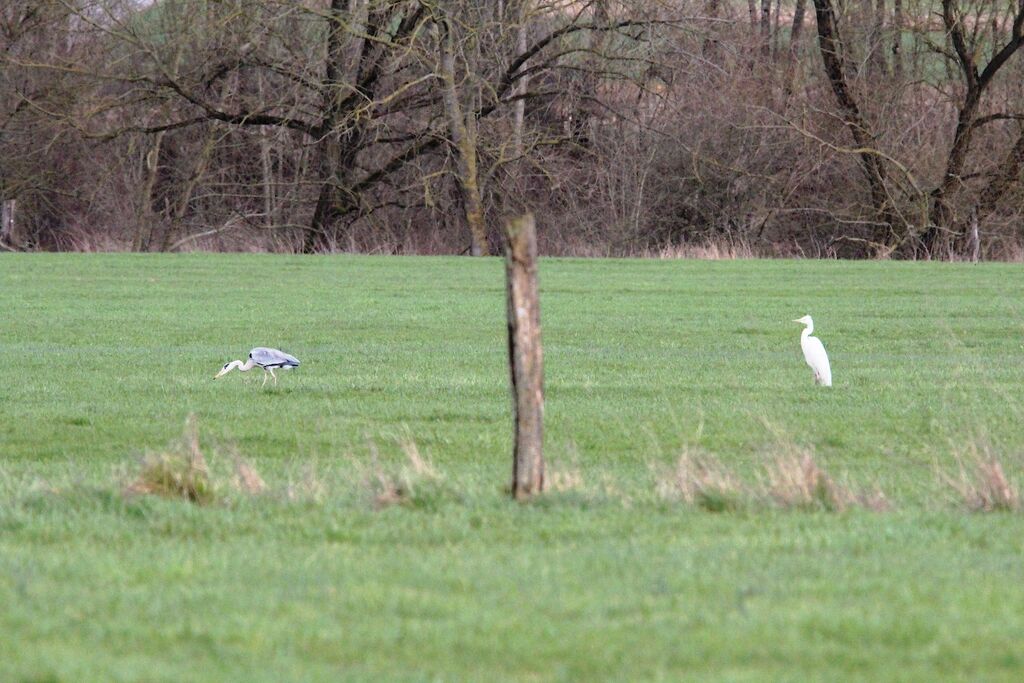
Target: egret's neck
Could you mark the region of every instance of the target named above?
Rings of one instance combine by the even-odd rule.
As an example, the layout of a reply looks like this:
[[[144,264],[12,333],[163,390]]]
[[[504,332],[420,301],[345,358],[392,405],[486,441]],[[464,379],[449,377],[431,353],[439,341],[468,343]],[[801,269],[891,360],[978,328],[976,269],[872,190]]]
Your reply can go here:
[[[801,339],[807,339],[812,334],[813,330],[813,322],[807,323],[805,328],[801,335]]]

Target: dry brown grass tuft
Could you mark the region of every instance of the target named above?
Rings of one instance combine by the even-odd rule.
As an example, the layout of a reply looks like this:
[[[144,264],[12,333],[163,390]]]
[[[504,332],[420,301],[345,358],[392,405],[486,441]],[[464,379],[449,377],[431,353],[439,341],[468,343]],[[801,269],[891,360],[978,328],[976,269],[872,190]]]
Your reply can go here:
[[[267,489],[267,485],[255,468],[236,451],[232,451],[232,455],[234,466],[234,472],[233,483],[236,489],[251,495],[256,495],[264,493]]]
[[[746,242],[709,242],[701,244],[689,244],[665,246],[648,255],[661,259],[731,260],[756,258],[759,254],[752,249]]]
[[[810,452],[788,453],[776,457],[766,465],[766,491],[771,500],[780,507],[806,509],[824,509],[832,511],[842,511],[848,507],[850,496],[849,492],[835,483],[818,464]]]
[[[369,448],[371,455],[371,464],[364,480],[370,492],[374,509],[382,509],[397,505],[411,505],[417,502],[421,493],[435,488],[443,481],[443,477],[426,457],[421,454],[417,445],[412,439],[406,438],[401,441],[400,446],[406,461],[395,471],[390,471],[381,464],[376,446],[371,441]]]
[[[322,503],[327,493],[327,487],[316,468],[312,463],[307,462],[302,464],[298,477],[289,477],[286,489],[286,499],[294,502],[300,502]]]
[[[954,490],[967,509],[977,512],[1014,511],[1020,509],[1020,496],[1018,487],[1008,478],[1001,463],[988,444],[972,442],[966,447],[966,452],[957,455],[957,476],[952,476],[940,470],[939,477]]]
[[[770,501],[777,507],[840,512],[855,506],[877,511],[889,510],[891,506],[885,494],[877,487],[867,491],[858,491],[833,479],[818,463],[812,451],[787,444],[786,451],[766,463],[766,477],[765,492]]]
[[[411,439],[406,438],[400,444],[401,448],[407,459],[411,474],[416,477],[436,480],[441,478],[440,474],[429,460],[421,454],[416,443]]]
[[[544,488],[546,492],[560,493],[565,492],[579,490],[584,486],[584,480],[582,474],[579,470],[574,468],[566,469],[555,469],[548,466],[545,476]]]
[[[164,450],[145,453],[138,470],[122,490],[125,495],[154,495],[166,498],[180,498],[199,504],[208,504],[214,501],[221,489],[211,471],[200,445],[197,416],[190,414],[186,420],[182,438]],[[230,482],[235,489],[251,496],[266,492],[267,485],[254,467],[232,448],[233,471]],[[225,472],[220,481],[227,481],[229,475]]]
[[[883,492],[876,487],[866,491],[858,491],[833,479],[818,463],[811,451],[787,444],[783,453],[774,457],[766,464],[764,480],[760,487],[747,484],[711,454],[686,451],[681,455],[674,469],[658,478],[658,493],[664,498],[681,501],[708,511],[717,512],[749,508],[764,505],[784,508],[841,512],[854,506],[877,511],[887,510],[892,507]]]
[[[124,489],[124,495],[155,495],[167,498],[181,498],[197,504],[208,504],[216,498],[210,478],[208,465],[199,445],[197,419],[190,414],[186,420],[183,438],[180,444],[173,445],[165,451],[147,454],[143,459],[138,474]]]
[[[740,509],[751,497],[751,493],[746,485],[730,471],[713,455],[706,453],[693,453],[686,449],[680,456],[674,468],[658,477],[657,491],[663,498],[682,501],[709,511],[716,512]]]
[[[567,463],[559,460],[552,460],[546,464],[544,475],[544,491],[550,493],[563,493],[583,490],[585,483],[584,476],[578,464],[578,458],[574,446],[571,451],[571,456]]]

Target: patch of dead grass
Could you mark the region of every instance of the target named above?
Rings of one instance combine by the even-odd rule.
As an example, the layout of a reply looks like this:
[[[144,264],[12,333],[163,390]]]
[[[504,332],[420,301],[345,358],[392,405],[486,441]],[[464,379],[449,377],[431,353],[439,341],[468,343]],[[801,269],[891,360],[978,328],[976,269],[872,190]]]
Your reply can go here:
[[[416,443],[410,438],[401,439],[399,446],[404,456],[404,461],[397,469],[385,467],[381,460],[375,444],[370,442],[371,463],[364,477],[365,486],[369,491],[373,507],[378,510],[394,506],[411,506],[423,501],[443,483],[444,478],[429,459],[421,453]]]
[[[197,504],[209,504],[217,497],[209,476],[209,467],[200,447],[196,416],[189,414],[181,441],[162,451],[147,453],[143,458],[137,474],[124,488],[124,494],[129,496],[142,495],[154,495],[166,498],[181,498]]]
[[[704,452],[696,452],[689,449],[683,451],[673,468],[657,478],[657,489],[660,496],[670,500],[680,500],[685,503],[713,512],[718,512],[738,509],[744,506],[752,497],[751,492],[744,482],[726,467],[714,455]]]
[[[165,449],[146,453],[143,457],[137,471],[122,489],[125,496],[153,495],[165,498],[183,499],[196,504],[205,505],[216,501],[221,490],[211,472],[207,459],[200,445],[198,421],[194,414],[190,414],[186,420],[182,438]],[[231,483],[238,490],[251,496],[266,491],[266,484],[254,467],[234,449],[232,455],[234,470]]]
[[[826,472],[810,449],[796,449],[776,456],[766,464],[765,493],[776,507],[841,512],[856,507],[877,511],[889,510],[891,506],[885,494],[877,487],[865,491],[857,490],[835,479]]]
[[[955,493],[964,506],[969,510],[975,512],[1015,511],[1020,510],[1020,497],[1019,488],[1006,474],[1001,462],[988,442],[969,441],[956,455],[957,471],[954,476],[940,470],[939,476]]]

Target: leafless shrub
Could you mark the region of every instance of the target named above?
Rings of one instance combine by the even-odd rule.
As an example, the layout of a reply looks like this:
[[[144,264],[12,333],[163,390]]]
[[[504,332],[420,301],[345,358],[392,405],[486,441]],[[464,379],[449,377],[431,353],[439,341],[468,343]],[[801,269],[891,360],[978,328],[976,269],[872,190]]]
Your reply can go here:
[[[967,509],[976,512],[1015,511],[1020,509],[1020,495],[1018,487],[1006,474],[1001,462],[988,444],[972,441],[967,444],[964,452],[956,455],[957,473],[952,476],[940,469],[939,476],[957,495]]]

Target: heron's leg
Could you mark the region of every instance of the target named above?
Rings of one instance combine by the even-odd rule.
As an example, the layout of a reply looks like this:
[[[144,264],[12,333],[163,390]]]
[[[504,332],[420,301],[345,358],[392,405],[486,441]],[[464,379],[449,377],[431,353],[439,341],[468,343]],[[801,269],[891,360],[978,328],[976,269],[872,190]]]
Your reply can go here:
[[[274,380],[274,386],[277,386],[277,378],[272,368],[270,370],[269,368],[270,374]]]
[[[266,382],[267,382],[268,376],[267,372],[265,372],[262,384],[261,383],[261,388],[265,386]]]

